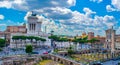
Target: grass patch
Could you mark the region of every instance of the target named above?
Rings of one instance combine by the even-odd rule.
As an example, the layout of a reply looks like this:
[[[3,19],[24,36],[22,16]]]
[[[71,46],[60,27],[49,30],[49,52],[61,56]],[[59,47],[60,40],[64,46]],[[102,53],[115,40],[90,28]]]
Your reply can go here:
[[[85,64],[88,63],[95,61],[100,61],[108,57],[106,57],[106,54],[105,54],[72,54],[72,58],[76,61],[79,61],[85,63]],[[110,54],[109,53],[108,58],[110,58]]]
[[[40,63],[36,65],[62,65],[64,64],[60,64],[54,61],[50,60],[43,60],[39,62]]]

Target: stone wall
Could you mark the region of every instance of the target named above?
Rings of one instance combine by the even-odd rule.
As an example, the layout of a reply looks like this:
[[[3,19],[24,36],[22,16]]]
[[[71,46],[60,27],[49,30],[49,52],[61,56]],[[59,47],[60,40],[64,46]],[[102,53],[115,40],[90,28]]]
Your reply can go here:
[[[15,58],[11,57],[11,59],[3,59],[3,64],[1,65],[33,65],[38,63],[42,60],[45,59],[49,59],[60,63],[66,65],[84,65],[81,63],[79,63],[73,60],[72,60],[65,58],[62,57],[57,55],[49,54],[47,55],[42,55],[44,56],[39,55],[35,55],[30,57],[26,56],[19,58],[21,57],[17,57]]]

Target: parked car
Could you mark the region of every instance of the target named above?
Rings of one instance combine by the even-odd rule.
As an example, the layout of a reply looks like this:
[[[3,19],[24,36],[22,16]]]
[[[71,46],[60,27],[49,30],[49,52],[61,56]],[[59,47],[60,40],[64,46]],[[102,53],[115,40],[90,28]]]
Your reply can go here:
[[[32,52],[32,54],[40,54],[37,52]]]
[[[44,52],[43,54],[48,54],[48,52]]]

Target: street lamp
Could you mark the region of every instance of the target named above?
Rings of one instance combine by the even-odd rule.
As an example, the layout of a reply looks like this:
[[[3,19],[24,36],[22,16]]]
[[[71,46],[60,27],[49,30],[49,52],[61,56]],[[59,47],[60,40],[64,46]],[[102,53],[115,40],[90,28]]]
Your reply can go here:
[[[7,35],[4,31],[4,35],[5,43],[5,53],[7,56],[7,48],[6,37]]]
[[[54,46],[53,43],[53,39],[51,39],[51,46],[53,47]],[[54,31],[52,29],[51,32],[51,36],[52,36]]]
[[[54,31],[52,29],[51,31],[51,35],[53,35]]]

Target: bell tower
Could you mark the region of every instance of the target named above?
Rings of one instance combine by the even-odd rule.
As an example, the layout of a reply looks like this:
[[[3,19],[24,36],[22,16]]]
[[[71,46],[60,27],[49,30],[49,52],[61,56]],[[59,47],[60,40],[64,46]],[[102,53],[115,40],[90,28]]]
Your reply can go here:
[[[110,49],[111,51],[112,57],[114,55],[115,49],[115,35],[116,31],[112,28],[114,27],[111,28],[107,30],[106,31],[106,45],[105,45],[107,49]]]

